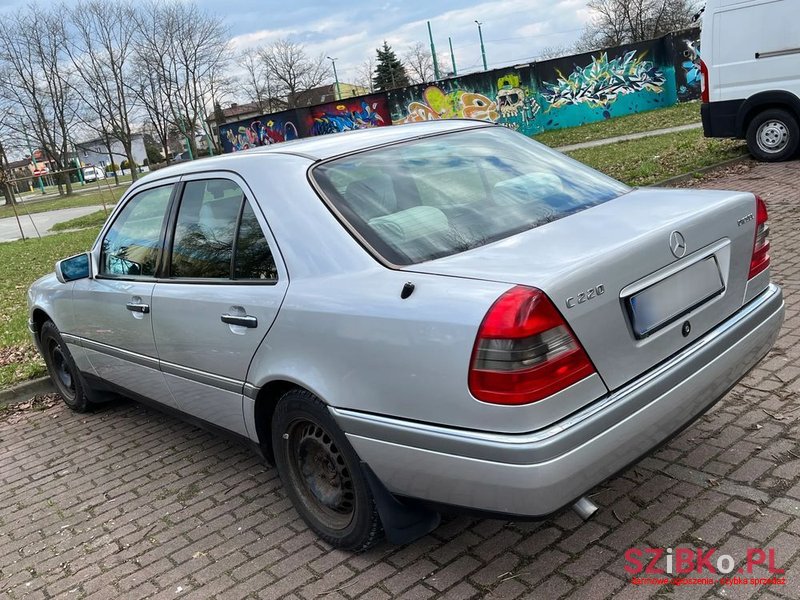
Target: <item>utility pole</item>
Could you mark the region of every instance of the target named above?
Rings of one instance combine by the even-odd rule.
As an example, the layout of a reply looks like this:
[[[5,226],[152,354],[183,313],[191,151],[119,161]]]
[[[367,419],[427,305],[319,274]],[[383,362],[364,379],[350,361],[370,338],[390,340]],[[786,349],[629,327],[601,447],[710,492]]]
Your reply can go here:
[[[481,51],[482,58],[484,71],[488,70],[486,56],[481,27],[482,23],[477,20],[473,21],[477,24],[479,35]]]
[[[448,37],[449,46],[450,50],[452,64],[453,72],[453,76],[457,76],[457,70],[455,58],[453,50],[452,41],[451,37]]]
[[[329,56],[327,57],[332,63],[335,80],[336,98],[337,101],[341,100],[340,84],[339,83],[338,76],[335,63],[338,58],[333,58]]]
[[[432,56],[435,80],[440,80],[440,75],[436,53],[433,39],[431,26],[430,21],[427,21],[427,25],[428,29]]]

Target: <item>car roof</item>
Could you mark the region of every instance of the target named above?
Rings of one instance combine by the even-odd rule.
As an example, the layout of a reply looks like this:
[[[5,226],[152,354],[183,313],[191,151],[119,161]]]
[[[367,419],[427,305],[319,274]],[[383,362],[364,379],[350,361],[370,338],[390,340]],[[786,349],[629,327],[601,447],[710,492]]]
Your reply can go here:
[[[256,155],[287,154],[301,156],[313,161],[325,160],[332,157],[426,136],[493,125],[485,121],[465,119],[448,119],[386,127],[371,128],[300,139],[203,159],[199,161],[186,161],[158,170],[159,175],[175,176],[200,170],[212,170],[230,166],[230,160],[242,155],[251,156]]]

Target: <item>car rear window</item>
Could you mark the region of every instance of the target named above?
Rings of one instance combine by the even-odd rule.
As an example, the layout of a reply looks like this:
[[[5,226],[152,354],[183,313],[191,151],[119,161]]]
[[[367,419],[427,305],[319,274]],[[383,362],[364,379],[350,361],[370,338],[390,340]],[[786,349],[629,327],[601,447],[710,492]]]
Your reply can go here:
[[[391,264],[405,266],[461,252],[499,240],[610,200],[628,191],[627,186],[511,130],[501,127],[487,127],[419,139],[342,157],[320,164],[312,170],[312,177],[335,212],[365,243]]]

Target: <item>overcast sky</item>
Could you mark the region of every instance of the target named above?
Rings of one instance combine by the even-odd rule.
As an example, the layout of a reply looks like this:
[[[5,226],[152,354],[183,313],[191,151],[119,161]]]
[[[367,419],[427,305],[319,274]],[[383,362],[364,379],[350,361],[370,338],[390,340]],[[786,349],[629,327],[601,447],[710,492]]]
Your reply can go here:
[[[576,40],[589,17],[585,0],[499,0],[493,1],[457,0],[373,0],[369,2],[352,2],[313,0],[191,0],[225,21],[230,30],[234,48],[238,50],[264,45],[283,37],[305,44],[310,53],[336,57],[340,81],[355,81],[358,65],[368,58],[375,57],[375,51],[386,39],[400,57],[415,42],[429,43],[426,21],[430,20],[442,73],[446,74],[451,70],[448,40],[451,36],[459,74],[483,69],[476,20],[481,21],[489,68],[530,62],[546,47],[569,45]],[[24,7],[28,0],[0,0],[0,12]]]
[[[438,56],[448,57],[448,65],[442,65],[442,73],[450,71],[448,41],[451,36],[459,73],[481,69],[480,47],[475,19],[481,21],[489,68],[531,61],[543,47],[569,44],[577,38],[588,16],[584,0],[503,0],[479,2],[474,0],[374,0],[370,2],[347,2],[248,0],[196,0],[206,9],[221,16],[230,28],[234,46],[238,49],[261,45],[282,37],[304,43],[313,54],[322,53],[336,58],[340,81],[354,80],[356,67],[374,53],[385,38],[400,56],[412,44],[419,41],[429,44],[426,21],[430,19]]]

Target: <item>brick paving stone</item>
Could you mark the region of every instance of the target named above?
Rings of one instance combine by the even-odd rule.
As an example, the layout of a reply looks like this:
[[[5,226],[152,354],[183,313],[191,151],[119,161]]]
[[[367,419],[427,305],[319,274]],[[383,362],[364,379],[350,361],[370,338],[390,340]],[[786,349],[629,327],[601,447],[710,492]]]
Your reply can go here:
[[[644,598],[746,598],[796,600],[800,595],[800,274],[800,162],[765,165],[746,164],[686,185],[723,189],[748,189],[764,196],[770,209],[773,279],[785,287],[786,322],[774,349],[746,378],[706,415],[656,452],[591,492],[601,510],[587,523],[567,509],[537,523],[446,515],[440,528],[413,544],[398,548],[385,543],[361,556],[335,550],[317,540],[295,513],[275,472],[245,447],[131,402],[110,403],[91,415],[75,415],[61,406],[25,413],[11,421],[0,415],[0,598],[82,598],[192,598],[308,600],[498,598],[633,600]],[[714,545],[743,562],[748,547],[774,548],[790,586],[716,590],[697,586],[657,588],[631,585],[624,553],[628,548],[667,547]]]

